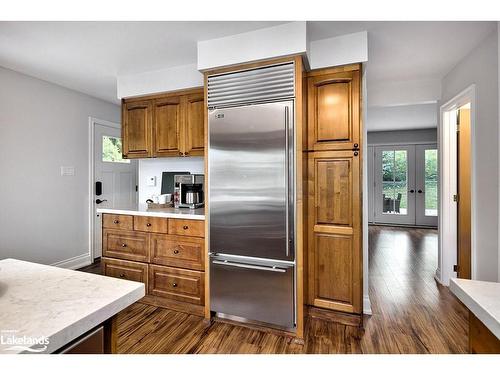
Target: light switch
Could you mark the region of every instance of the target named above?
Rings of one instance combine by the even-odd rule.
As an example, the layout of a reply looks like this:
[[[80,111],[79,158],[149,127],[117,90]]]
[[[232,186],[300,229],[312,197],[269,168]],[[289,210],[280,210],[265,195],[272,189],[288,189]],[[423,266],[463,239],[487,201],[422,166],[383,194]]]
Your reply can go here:
[[[73,166],[61,166],[60,169],[61,176],[74,176],[75,174],[75,167]]]
[[[156,186],[156,176],[151,176],[147,178],[147,186],[153,187]]]

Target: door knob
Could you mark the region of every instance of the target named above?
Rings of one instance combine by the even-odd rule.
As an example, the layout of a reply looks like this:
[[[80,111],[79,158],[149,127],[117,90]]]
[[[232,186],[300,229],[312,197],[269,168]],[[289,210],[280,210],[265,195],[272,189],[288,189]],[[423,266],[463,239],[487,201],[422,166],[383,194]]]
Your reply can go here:
[[[107,199],[102,199],[104,200],[98,199],[95,200],[96,204],[100,204],[104,202],[107,202]]]

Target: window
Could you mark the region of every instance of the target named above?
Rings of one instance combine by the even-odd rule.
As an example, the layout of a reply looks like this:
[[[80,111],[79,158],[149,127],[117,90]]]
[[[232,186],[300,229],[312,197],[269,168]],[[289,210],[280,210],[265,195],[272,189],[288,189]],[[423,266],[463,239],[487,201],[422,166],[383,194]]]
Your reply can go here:
[[[130,160],[124,159],[122,157],[122,142],[121,138],[104,135],[102,137],[102,162],[107,162],[130,163]]]
[[[438,212],[437,197],[438,184],[437,153],[437,149],[426,149],[425,152],[425,216],[437,216]]]

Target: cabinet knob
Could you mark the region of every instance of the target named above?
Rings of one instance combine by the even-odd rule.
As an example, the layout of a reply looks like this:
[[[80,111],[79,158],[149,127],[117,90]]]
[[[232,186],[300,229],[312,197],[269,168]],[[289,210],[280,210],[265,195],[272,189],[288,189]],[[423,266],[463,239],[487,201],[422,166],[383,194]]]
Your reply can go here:
[[[184,154],[185,156],[189,155],[189,152],[185,152]]]
[[[146,225],[147,227],[151,227],[151,223],[147,223]]]
[[[190,228],[186,225],[184,225],[183,228],[185,230],[189,229]]]
[[[179,151],[179,155],[182,156],[183,154],[183,153]]]
[[[173,252],[174,254],[178,254],[179,252],[178,248],[177,250],[176,248]]]
[[[354,148],[359,148],[359,147],[358,143],[354,143]]]
[[[118,276],[121,278],[125,278],[125,274],[123,273],[122,273]]]
[[[358,151],[354,151],[354,156],[358,156],[359,152],[358,154]]]
[[[124,248],[127,247],[126,243],[122,243],[122,245],[120,245]]]
[[[115,224],[119,224],[119,220],[114,220],[113,223]]]
[[[173,283],[172,285],[173,287],[177,287],[177,283]]]

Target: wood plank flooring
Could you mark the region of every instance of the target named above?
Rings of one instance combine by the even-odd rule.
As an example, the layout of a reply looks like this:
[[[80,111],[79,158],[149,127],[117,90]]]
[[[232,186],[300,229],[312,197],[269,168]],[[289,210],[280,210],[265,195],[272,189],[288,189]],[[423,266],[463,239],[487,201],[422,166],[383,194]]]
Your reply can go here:
[[[429,353],[467,353],[468,316],[466,308],[444,287],[438,285],[433,278],[437,265],[437,231],[429,229],[409,229],[392,227],[370,226],[369,259],[370,276],[369,284],[373,315],[365,318],[363,329],[334,323],[320,319],[307,319],[305,326],[305,345],[297,344],[289,337],[220,322],[216,322],[207,328],[201,318],[178,312],[137,303],[120,313],[118,319],[118,352],[123,353]],[[85,271],[98,272],[98,265]]]

